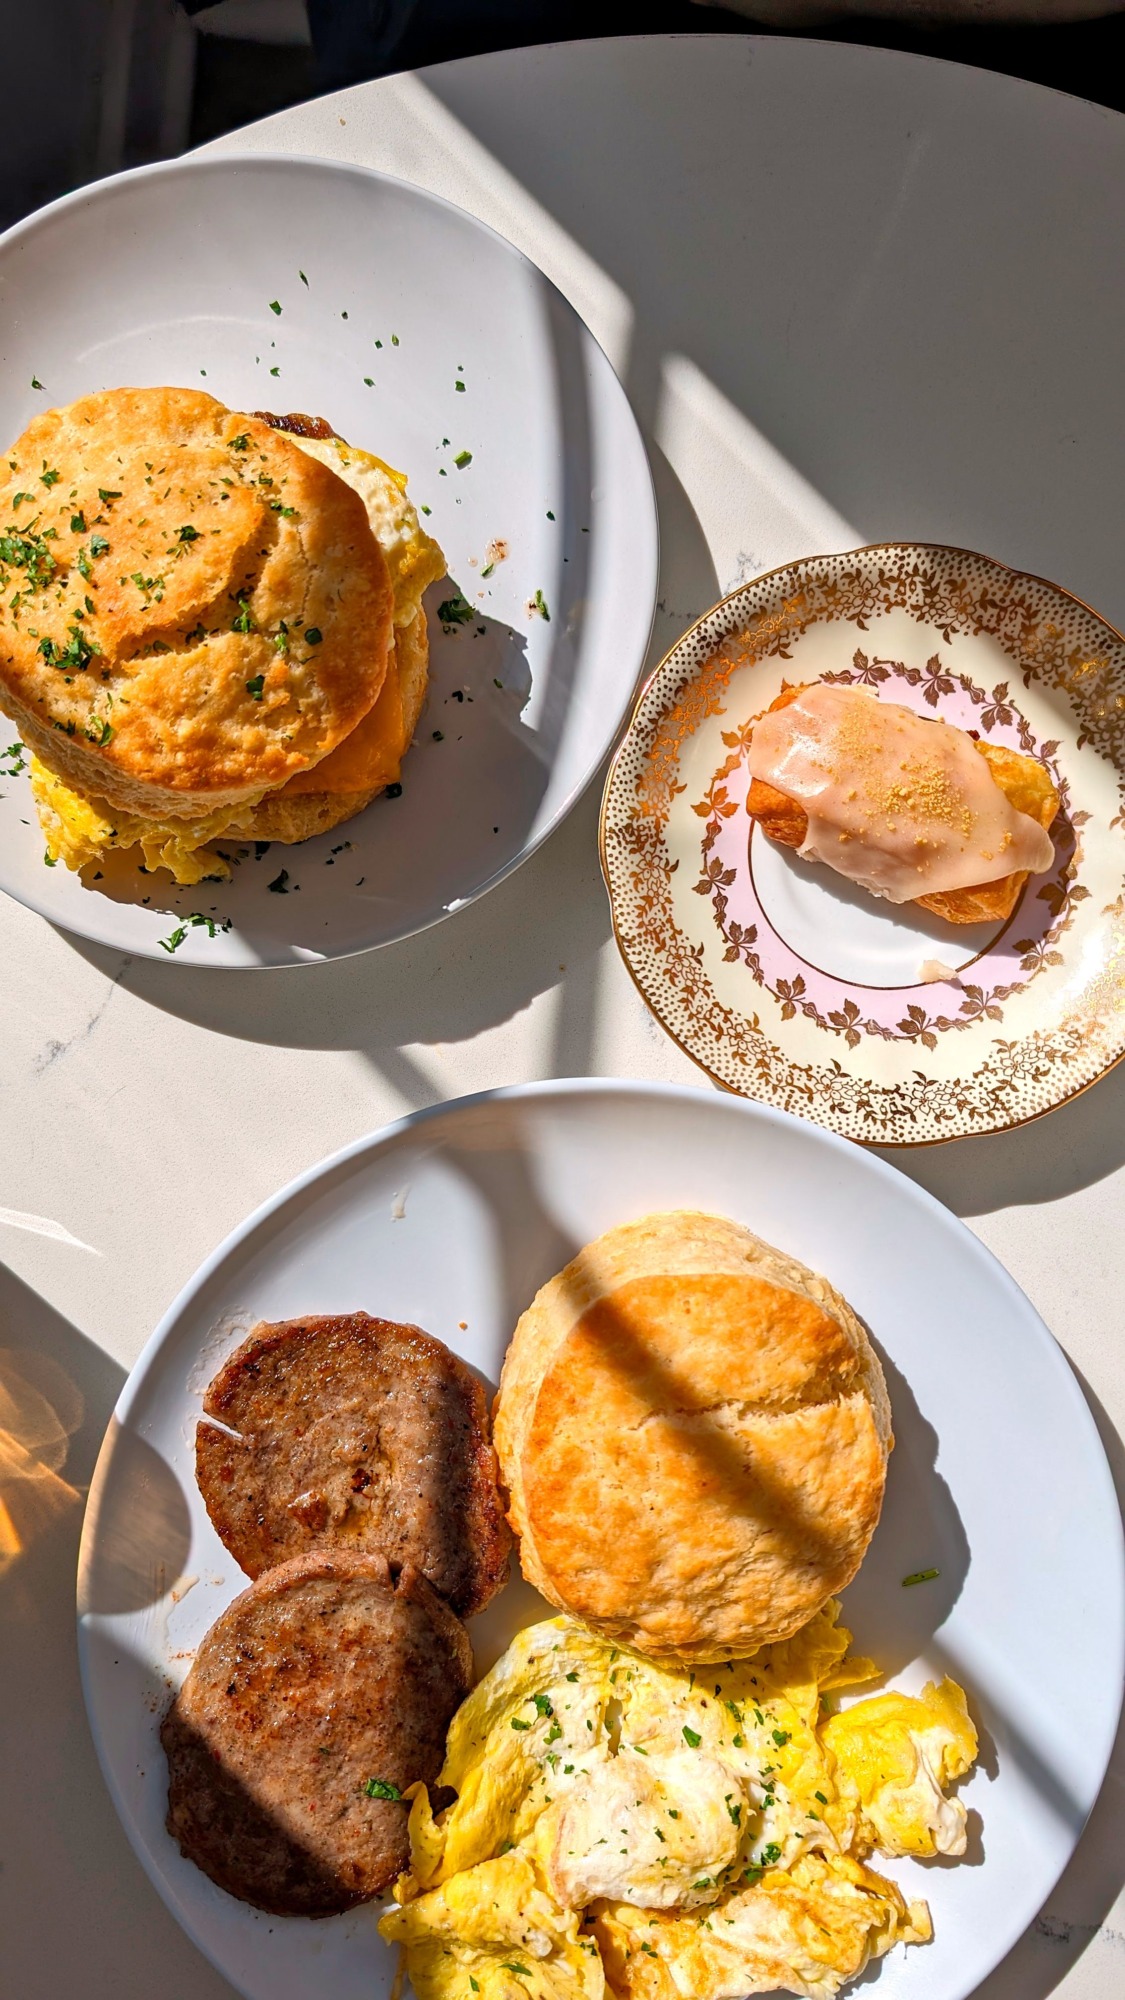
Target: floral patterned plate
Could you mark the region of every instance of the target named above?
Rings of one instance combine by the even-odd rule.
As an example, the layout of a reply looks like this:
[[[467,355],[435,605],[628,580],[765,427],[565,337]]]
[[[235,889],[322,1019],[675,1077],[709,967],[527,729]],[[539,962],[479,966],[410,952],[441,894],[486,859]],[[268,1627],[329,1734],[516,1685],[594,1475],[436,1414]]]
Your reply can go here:
[[[668,1032],[719,1085],[801,1114],[856,1140],[883,1145],[916,1144],[1011,1128],[1057,1106],[1099,1078],[1125,1050],[1125,638],[1063,589],[979,555],[936,546],[892,544],[793,563],[738,588],[681,637],[646,685],[611,770],[602,809],[602,858],[619,946],[640,990]],[[823,679],[875,689],[883,697],[1043,759],[1062,797],[1051,870],[1029,880],[1012,916],[1004,923],[957,928],[915,907],[889,905],[768,840],[746,817],[746,750],[752,725],[785,684]]]

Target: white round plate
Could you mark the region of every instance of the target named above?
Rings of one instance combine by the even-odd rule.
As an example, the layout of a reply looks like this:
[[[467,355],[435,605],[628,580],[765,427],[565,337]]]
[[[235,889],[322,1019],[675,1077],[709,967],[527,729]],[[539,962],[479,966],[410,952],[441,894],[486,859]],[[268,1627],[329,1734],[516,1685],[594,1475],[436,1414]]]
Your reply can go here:
[[[146,877],[130,865],[89,886],[61,864],[49,869],[25,777],[0,761],[0,888],[65,928],[128,952],[162,959],[177,931],[176,961],[250,967],[346,955],[417,932],[475,898],[532,853],[579,795],[618,735],[644,660],[655,603],[658,545],[655,505],[645,451],[625,394],[597,343],[566,301],[531,263],[487,227],[437,198],[372,171],[310,158],[194,157],[123,175],[66,197],[0,238],[0,434],[14,440],[35,413],[104,387],[171,383],[208,390],[233,408],[323,414],[343,436],[405,471],[474,618],[443,630],[436,607],[455,594],[448,580],[427,594],[432,649],[430,694],[396,798],[380,797],[357,821],[302,845],[247,853],[232,882],[177,889],[166,872]],[[497,543],[508,553],[483,575]]]
[[[858,1644],[906,1688],[947,1671],[965,1685],[981,1734],[981,1760],[963,1793],[975,1816],[966,1864],[887,1863],[906,1890],[931,1902],[935,1942],[882,1960],[877,1987],[890,2000],[965,2000],[1033,1918],[1069,1857],[1101,1784],[1118,1720],[1124,1655],[1121,1523],[1106,1462],[1089,1412],[1065,1359],[1021,1292],[963,1224],[892,1167],[821,1130],[774,1110],[702,1091],[647,1084],[581,1081],[530,1085],[424,1111],[359,1142],[291,1184],[234,1232],[185,1289],[155,1333],[123,1391],[98,1465],[83,1537],[79,1593],[80,1652],[90,1722],[109,1787],[134,1847],[168,1906],[230,1982],[251,2000],[387,2000],[395,1959],[377,1937],[375,1907],[320,1922],[266,1917],[226,1896],[181,1855],[165,1829],[166,1771],[157,1736],[159,1717],[204,1631],[245,1582],[215,1536],[193,1479],[193,1437],[203,1389],[224,1356],[255,1320],[358,1309],[423,1325],[495,1382],[512,1328],[537,1287],[601,1230],[646,1212],[688,1205],[731,1215],[833,1279],[867,1322],[884,1356],[896,1435],[882,1522],[844,1607]],[[478,1666],[485,1669],[516,1628],[546,1613],[527,1585],[513,1583],[473,1627]],[[936,1566],[939,1580],[904,1590],[903,1577]]]
[[[640,990],[669,1033],[716,1081],[873,1144],[916,1144],[1011,1128],[1048,1111],[1094,1082],[1125,1053],[1125,638],[1064,589],[966,550],[914,544],[887,544],[792,563],[739,587],[679,639],[646,684],[607,781],[602,812],[602,857],[618,943]],[[1006,921],[956,927],[912,904],[893,906],[771,841],[746,816],[751,726],[784,686],[822,679],[875,689],[880,697],[1042,760],[1060,792],[1051,869],[1028,880]]]

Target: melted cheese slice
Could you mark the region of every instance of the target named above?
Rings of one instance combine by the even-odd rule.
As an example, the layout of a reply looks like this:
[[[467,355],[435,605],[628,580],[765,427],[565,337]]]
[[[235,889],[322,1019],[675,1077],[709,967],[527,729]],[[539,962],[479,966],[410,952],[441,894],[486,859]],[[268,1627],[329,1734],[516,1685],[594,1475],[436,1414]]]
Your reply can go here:
[[[965,732],[940,720],[929,720],[860,689],[819,682],[803,690],[789,705],[766,713],[754,726],[748,762],[750,773],[800,805],[809,820],[800,856],[824,863],[872,893],[898,904],[926,895],[972,887],[1023,872],[1038,874],[1051,865],[1054,845],[1041,825],[1014,807],[996,782],[978,744]]]

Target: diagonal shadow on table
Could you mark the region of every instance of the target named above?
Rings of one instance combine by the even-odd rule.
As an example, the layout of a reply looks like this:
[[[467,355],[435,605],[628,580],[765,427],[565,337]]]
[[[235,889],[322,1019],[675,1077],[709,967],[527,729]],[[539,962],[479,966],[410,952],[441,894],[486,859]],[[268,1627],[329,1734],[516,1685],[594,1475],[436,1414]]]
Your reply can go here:
[[[75,1580],[84,1500],[101,1440],[124,1379],[124,1370],[5,1266],[0,1265],[0,1628],[0,1715],[3,1719],[3,1784],[0,1788],[0,1930],[4,1943],[4,1987],[22,2000],[55,2000],[65,1992],[99,2000],[159,1992],[164,2000],[231,2000],[232,1990],[195,1950],[151,1888],[120,1827],[96,1761],[79,1682],[75,1624]],[[126,1972],[121,1941],[129,1941]]]

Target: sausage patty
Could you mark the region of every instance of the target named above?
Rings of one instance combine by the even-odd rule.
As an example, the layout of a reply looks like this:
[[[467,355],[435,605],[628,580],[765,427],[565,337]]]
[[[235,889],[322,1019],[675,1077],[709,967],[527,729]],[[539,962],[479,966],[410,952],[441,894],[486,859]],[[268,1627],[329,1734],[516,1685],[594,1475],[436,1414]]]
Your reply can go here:
[[[415,1569],[407,1565],[394,1580],[384,1556],[327,1552],[305,1555],[276,1567],[245,1590],[210,1628],[160,1730],[170,1769],[168,1827],[185,1854],[228,1893],[276,1914],[325,1916],[379,1894],[408,1859],[407,1812],[397,1796],[416,1780],[432,1785],[442,1764],[446,1727],[472,1682],[472,1652],[464,1627]]]
[[[475,1375],[441,1343],[418,1329],[355,1314],[259,1325],[227,1362],[204,1395],[204,1411],[219,1422],[200,1421],[196,1439],[196,1476],[216,1532],[250,1577],[315,1546],[382,1551],[391,1563],[412,1562],[463,1617],[480,1610],[507,1579],[510,1539],[497,1486],[497,1469],[484,1393]]]

